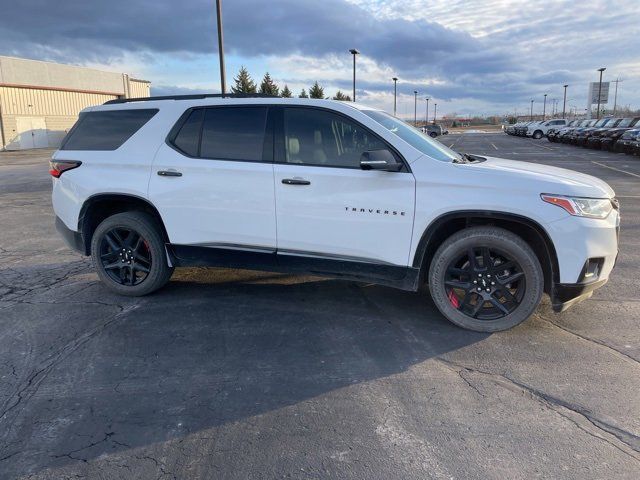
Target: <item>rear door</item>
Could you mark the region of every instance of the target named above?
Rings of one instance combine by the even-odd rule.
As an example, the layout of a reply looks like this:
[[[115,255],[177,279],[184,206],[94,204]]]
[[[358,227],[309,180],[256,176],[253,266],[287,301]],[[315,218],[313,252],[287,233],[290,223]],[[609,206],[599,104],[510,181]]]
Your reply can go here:
[[[365,127],[350,118],[327,109],[294,106],[281,109],[282,117],[276,140],[275,180],[279,255],[294,255],[407,266],[413,225],[415,190],[414,176],[406,168],[399,172],[363,170],[359,167],[362,153],[369,150],[389,149],[389,145]]]
[[[174,129],[167,144],[161,146],[154,161],[149,187],[149,198],[158,209],[164,221],[170,241],[174,244],[274,252],[276,245],[276,234],[274,197],[272,132],[267,133],[268,106],[221,106],[191,109],[185,113]]]

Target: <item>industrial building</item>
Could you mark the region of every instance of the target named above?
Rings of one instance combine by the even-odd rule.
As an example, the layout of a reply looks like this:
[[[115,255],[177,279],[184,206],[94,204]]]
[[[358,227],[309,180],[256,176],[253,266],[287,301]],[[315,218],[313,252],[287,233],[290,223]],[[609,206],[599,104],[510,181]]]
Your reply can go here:
[[[112,99],[146,97],[150,96],[150,82],[131,78],[127,74],[102,71],[89,68],[10,57],[0,56],[0,150],[15,150],[37,148],[57,147],[66,133],[74,124],[80,111],[87,107],[100,104]]]

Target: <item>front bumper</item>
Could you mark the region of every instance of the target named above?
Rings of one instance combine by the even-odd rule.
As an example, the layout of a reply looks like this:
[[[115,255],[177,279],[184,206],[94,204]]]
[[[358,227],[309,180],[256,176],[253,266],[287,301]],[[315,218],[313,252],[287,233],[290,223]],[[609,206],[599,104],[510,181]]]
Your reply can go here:
[[[585,284],[564,284],[560,283],[553,286],[553,290],[551,295],[552,309],[556,312],[561,312],[578,303],[591,297],[594,291],[607,283],[608,279],[603,279],[598,281]]]

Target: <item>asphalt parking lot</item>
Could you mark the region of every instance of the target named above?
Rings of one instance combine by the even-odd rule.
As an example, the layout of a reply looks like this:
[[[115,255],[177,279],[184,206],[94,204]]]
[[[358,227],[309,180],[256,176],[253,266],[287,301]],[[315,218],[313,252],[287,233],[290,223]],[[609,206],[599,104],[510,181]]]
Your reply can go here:
[[[444,321],[427,296],[349,282],[266,273],[195,268],[178,270],[167,288],[147,298],[116,297],[102,288],[87,259],[68,250],[54,230],[45,151],[0,153],[0,479],[143,478],[165,479],[212,478],[502,479],[507,478],[640,479],[640,158],[497,134],[462,134],[442,137],[442,142],[460,151],[561,166],[601,177],[614,187],[622,204],[621,253],[611,281],[590,300],[557,315],[544,303],[533,318],[511,331],[488,335],[461,330]]]

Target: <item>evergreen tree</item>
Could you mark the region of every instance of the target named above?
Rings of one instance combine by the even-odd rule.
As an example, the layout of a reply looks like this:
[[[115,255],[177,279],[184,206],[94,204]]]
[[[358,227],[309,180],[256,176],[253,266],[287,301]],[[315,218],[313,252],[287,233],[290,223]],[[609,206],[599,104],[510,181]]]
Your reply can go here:
[[[271,78],[269,72],[265,73],[265,74],[261,83],[259,93],[264,94],[278,96],[279,94],[279,88]]]
[[[303,88],[299,96],[299,98],[309,98],[308,94],[307,94],[305,89]]]
[[[317,81],[316,81],[309,91],[309,96],[310,98],[319,99],[324,99],[324,89],[319,85]]]
[[[339,90],[338,90],[336,94],[333,98],[334,100],[347,101],[351,101],[351,99],[349,95],[345,95],[344,93]]]
[[[286,84],[285,85],[281,92],[281,97],[286,98],[290,98],[292,97],[292,93]]]
[[[238,74],[234,79],[235,85],[231,87],[231,91],[235,94],[248,93],[256,93],[256,86],[254,82],[246,68],[242,66]]]

